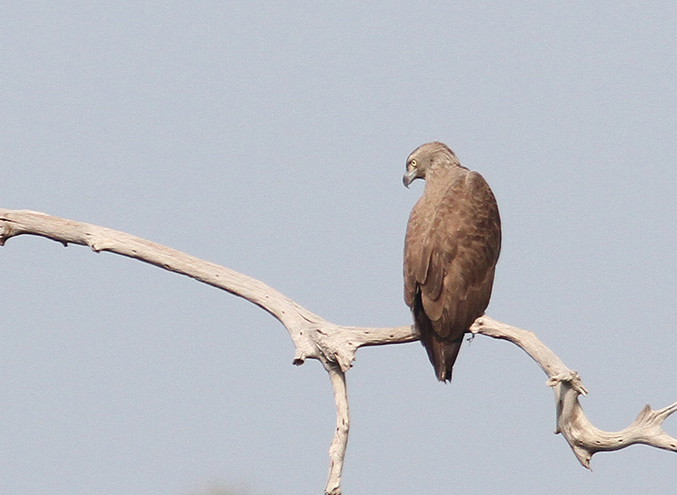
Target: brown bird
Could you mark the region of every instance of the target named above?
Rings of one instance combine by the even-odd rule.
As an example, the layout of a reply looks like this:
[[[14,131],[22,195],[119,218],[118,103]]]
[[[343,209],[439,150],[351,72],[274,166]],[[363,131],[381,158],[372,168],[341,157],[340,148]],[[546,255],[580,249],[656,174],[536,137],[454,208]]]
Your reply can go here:
[[[463,337],[477,317],[482,316],[490,300],[496,264],[499,256],[501,241],[500,217],[496,201],[491,189],[481,175],[462,166],[453,152],[444,143],[432,142],[423,145],[413,151],[407,160],[407,171],[402,179],[406,187],[417,178],[426,179],[425,191],[412,210],[408,222],[404,253],[404,297],[413,314],[414,323],[420,334],[421,341],[440,381],[451,381],[453,366],[461,346]]]

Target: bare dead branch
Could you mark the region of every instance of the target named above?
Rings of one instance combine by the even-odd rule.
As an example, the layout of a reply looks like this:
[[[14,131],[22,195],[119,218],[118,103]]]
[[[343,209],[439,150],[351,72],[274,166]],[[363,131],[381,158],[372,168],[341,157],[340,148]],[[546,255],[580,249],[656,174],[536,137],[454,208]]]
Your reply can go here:
[[[330,469],[325,494],[341,495],[340,483],[349,430],[349,412],[345,373],[352,366],[357,349],[363,346],[383,345],[416,341],[419,337],[411,325],[379,328],[341,326],[329,322],[302,307],[276,290],[255,279],[220,266],[123,232],[25,210],[0,210],[0,246],[12,237],[23,234],[42,236],[64,244],[86,245],[96,252],[107,251],[134,258],[195,279],[250,301],[276,317],[287,329],[295,346],[294,364],[301,365],[308,359],[318,359],[328,372],[333,389],[337,411],[337,424],[330,450]],[[557,421],[555,432],[562,434],[583,466],[589,469],[591,456],[596,452],[617,450],[638,443],[677,452],[677,441],[662,430],[662,422],[677,410],[677,402],[655,412],[647,405],[629,427],[618,432],[606,432],[593,427],[583,412],[577,397],[588,394],[577,373],[567,368],[561,360],[532,333],[483,316],[477,319],[470,329],[472,333],[510,341],[524,350],[548,376],[547,385],[553,388],[556,403]]]
[[[648,404],[640,413],[636,420],[628,427],[618,432],[606,432],[594,427],[586,417],[578,400],[579,395],[587,395],[587,391],[583,385],[578,373],[567,368],[560,359],[531,332],[498,322],[486,316],[477,319],[471,328],[471,332],[509,341],[519,346],[541,367],[548,377],[546,384],[553,388],[556,403],[557,421],[555,432],[563,435],[581,464],[589,470],[591,457],[595,452],[618,450],[634,444],[644,444],[667,450],[677,452],[677,441],[662,430],[661,425],[665,419],[677,410],[677,402],[657,411],[653,411]]]
[[[329,474],[327,484],[325,490],[325,494],[330,495],[340,495],[341,491],[340,485],[342,469],[347,445],[349,430],[349,407],[345,376],[344,372],[336,365],[329,367],[328,371],[334,392],[334,396],[337,412],[337,419],[335,433],[329,450],[330,464]]]

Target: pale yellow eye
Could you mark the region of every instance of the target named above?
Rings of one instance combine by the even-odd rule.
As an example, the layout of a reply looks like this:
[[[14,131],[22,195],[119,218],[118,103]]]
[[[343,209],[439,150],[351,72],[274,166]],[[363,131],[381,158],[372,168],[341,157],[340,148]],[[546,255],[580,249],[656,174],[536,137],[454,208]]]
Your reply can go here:
[[[416,159],[412,159],[410,163],[410,167],[412,168],[416,168],[418,165],[418,163]]]

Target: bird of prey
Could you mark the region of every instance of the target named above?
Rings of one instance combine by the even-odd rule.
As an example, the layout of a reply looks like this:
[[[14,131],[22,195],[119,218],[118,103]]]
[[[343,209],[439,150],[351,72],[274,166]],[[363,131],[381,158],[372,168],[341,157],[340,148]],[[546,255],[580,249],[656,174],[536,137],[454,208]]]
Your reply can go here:
[[[414,179],[423,178],[426,182],[424,192],[412,210],[408,222],[404,253],[404,299],[412,312],[414,323],[420,334],[420,339],[440,381],[449,381],[464,335],[475,320],[483,314],[490,300],[496,264],[499,256],[501,241],[500,217],[496,201],[491,189],[481,175],[462,166],[454,153],[444,143],[432,142],[420,146],[409,155],[403,180],[407,188]]]

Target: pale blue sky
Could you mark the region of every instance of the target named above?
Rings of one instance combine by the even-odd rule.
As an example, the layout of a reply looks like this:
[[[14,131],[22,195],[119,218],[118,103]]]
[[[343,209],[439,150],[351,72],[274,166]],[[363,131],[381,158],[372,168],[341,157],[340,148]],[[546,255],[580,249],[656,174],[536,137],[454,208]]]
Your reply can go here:
[[[533,331],[582,377],[591,394],[582,405],[598,428],[625,428],[647,402],[657,408],[677,400],[677,334],[675,328],[677,217],[677,5],[673,2],[309,2],[7,2],[0,5],[0,176],[3,208],[25,208],[123,230],[257,277],[329,320],[345,324],[382,326],[407,324],[411,319],[402,299],[401,255],[407,216],[423,185],[407,190],[400,183],[406,157],[417,146],[432,139],[447,142],[465,165],[484,174],[497,196],[503,220],[504,245],[488,315]],[[293,347],[283,327],[258,307],[185,278],[118,256],[22,236],[0,249],[2,312],[0,320],[0,492],[10,495],[179,495],[200,493],[209,483],[246,485],[253,495],[322,493],[328,466],[327,450],[335,422],[330,383],[318,362],[292,367]],[[420,343],[361,350],[348,378],[353,420],[343,482],[345,494],[625,494],[671,492],[677,482],[676,455],[642,446],[594,456],[592,474],[581,467],[562,438],[554,435],[554,403],[541,370],[514,346],[480,337],[462,349],[451,385],[439,385]],[[675,418],[665,428],[676,436]]]

